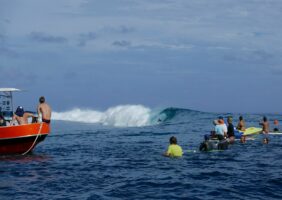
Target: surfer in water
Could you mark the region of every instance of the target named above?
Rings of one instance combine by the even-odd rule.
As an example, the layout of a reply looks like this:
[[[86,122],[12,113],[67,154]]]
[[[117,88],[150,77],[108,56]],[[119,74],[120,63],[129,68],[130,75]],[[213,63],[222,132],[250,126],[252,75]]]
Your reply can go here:
[[[279,122],[276,118],[274,121],[274,127],[273,131],[275,132],[279,132],[279,128],[278,128],[279,126]]]
[[[180,157],[184,154],[183,153],[181,146],[180,147],[177,143],[177,138],[173,136],[172,136],[169,141],[170,143],[170,144],[168,148],[167,152],[164,153],[164,156],[171,157]]]
[[[268,144],[269,143],[269,139],[267,137],[263,139],[263,144]]]
[[[229,142],[230,143],[234,143],[235,139],[234,131],[234,127],[232,123],[232,118],[230,115],[227,119],[228,124],[227,131],[227,135]]]
[[[45,102],[45,98],[46,97],[42,96],[39,99],[39,104],[37,108],[38,117],[41,113],[42,117],[42,122],[44,122],[48,124],[51,122],[51,107]]]
[[[269,123],[266,116],[265,117],[264,115],[263,120],[258,124],[262,126],[262,131],[264,134],[268,134],[269,132]]]
[[[240,131],[245,131],[246,129],[245,123],[243,118],[241,115],[239,118],[239,121],[237,125],[236,129]]]

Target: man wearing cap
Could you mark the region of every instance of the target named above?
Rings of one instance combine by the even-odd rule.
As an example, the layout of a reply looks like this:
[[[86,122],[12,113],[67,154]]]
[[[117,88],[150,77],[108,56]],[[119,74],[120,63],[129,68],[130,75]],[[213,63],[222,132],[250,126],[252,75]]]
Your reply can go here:
[[[22,106],[18,106],[15,113],[14,114],[12,118],[12,120],[10,124],[10,125],[14,125],[14,124],[16,120],[19,125],[25,124],[25,121],[23,117],[24,113],[24,108]]]
[[[215,127],[215,132],[219,140],[221,140],[225,138],[223,137],[227,137],[227,127],[225,123],[224,122],[223,117],[219,117],[217,121],[217,123]]]

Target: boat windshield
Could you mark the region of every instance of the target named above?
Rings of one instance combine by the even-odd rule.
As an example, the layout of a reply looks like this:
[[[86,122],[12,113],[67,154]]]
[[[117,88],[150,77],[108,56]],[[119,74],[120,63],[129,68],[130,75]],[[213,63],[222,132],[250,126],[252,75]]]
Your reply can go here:
[[[20,91],[20,90],[13,88],[0,88],[0,115],[2,115],[6,121],[8,121],[12,120],[13,114],[13,103],[12,92],[16,91]]]

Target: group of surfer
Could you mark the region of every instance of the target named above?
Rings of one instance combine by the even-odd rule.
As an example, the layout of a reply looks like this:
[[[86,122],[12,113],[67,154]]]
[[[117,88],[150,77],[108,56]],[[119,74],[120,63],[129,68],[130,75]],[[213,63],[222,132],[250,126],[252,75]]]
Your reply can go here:
[[[246,142],[246,135],[242,134],[242,132],[246,131],[246,127],[245,122],[241,115],[235,129],[233,123],[233,119],[230,115],[227,119],[227,126],[225,123],[223,117],[218,117],[218,119],[213,121],[214,127],[210,134],[204,135],[204,141],[200,145],[199,150],[202,151],[219,150],[223,150],[227,149],[229,144],[233,144],[235,141],[235,137],[236,133],[241,132],[240,139],[241,144]],[[176,137],[172,136],[170,139],[170,144],[167,151],[164,154],[164,156],[175,157],[180,157],[183,155],[183,151],[181,147],[177,143]],[[268,134],[270,131],[270,125],[266,116],[265,115],[260,123],[259,121],[259,125],[262,126],[262,133],[266,136],[262,139],[264,144],[268,144],[269,141]],[[274,127],[273,132],[279,132],[278,125],[278,120],[274,120]]]
[[[3,115],[0,114],[0,126],[9,126],[17,124],[20,125],[28,124],[28,119],[31,118],[32,118],[31,122],[34,123],[38,122],[38,118],[41,114],[41,121],[49,124],[51,121],[51,107],[45,102],[45,98],[46,97],[42,96],[39,99],[39,103],[37,107],[37,113],[35,112],[27,111],[26,112],[22,106],[18,106],[14,114],[13,115],[12,119],[9,124],[5,121]]]

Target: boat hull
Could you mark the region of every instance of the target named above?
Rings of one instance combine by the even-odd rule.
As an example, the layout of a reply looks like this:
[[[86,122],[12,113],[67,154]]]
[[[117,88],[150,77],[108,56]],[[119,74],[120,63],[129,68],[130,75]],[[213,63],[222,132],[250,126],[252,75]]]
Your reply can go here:
[[[0,127],[0,155],[15,154],[21,154],[32,151],[38,143],[42,142],[50,132],[50,127],[48,124],[44,123],[33,123],[35,124],[30,124],[14,126]]]

